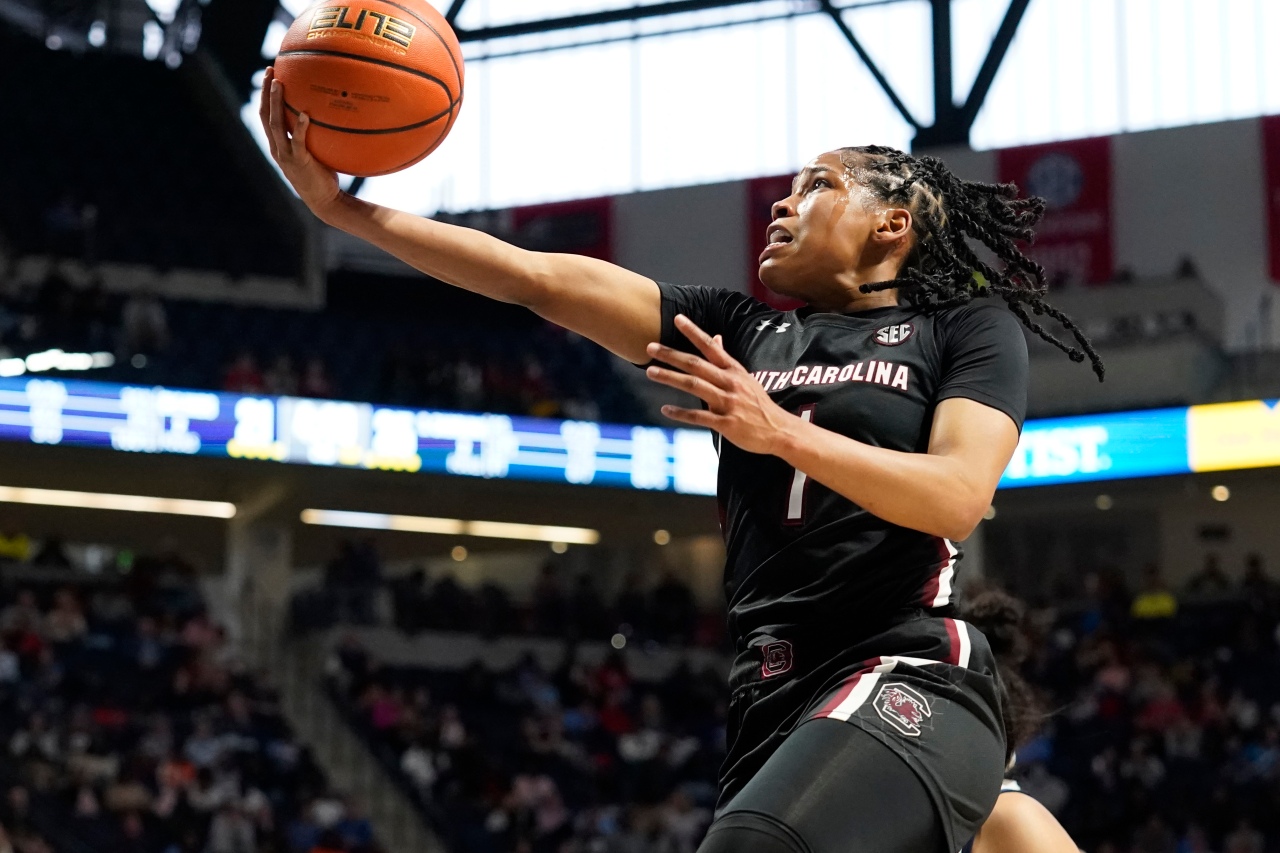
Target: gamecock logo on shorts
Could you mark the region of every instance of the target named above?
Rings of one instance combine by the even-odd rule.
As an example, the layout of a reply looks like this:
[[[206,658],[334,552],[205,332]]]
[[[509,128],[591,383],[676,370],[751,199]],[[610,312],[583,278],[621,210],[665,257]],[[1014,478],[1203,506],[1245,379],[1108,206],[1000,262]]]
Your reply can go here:
[[[889,683],[882,686],[874,702],[875,708],[880,717],[901,734],[911,737],[919,737],[921,733],[921,726],[926,718],[930,717],[932,712],[928,701],[920,692],[902,683]]]
[[[790,642],[784,640],[770,643],[762,647],[762,655],[763,659],[761,673],[762,678],[770,678],[784,673],[790,670],[793,664],[793,650]]]

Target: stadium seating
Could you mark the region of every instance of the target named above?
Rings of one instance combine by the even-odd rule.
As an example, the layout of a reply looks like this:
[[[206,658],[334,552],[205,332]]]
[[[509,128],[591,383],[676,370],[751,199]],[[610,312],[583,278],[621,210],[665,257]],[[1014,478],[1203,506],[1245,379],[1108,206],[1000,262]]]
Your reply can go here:
[[[1030,615],[1035,650],[1025,672],[1039,694],[1045,715],[1039,735],[1021,747],[1015,774],[1024,789],[1052,808],[1085,851],[1269,853],[1280,834],[1280,691],[1277,631],[1280,626],[1280,589],[1255,558],[1240,585],[1220,576],[1194,578],[1181,593],[1150,585],[1131,594],[1115,575],[1088,586],[1090,594],[1042,605]],[[459,853],[495,853],[500,850],[565,851],[693,851],[707,818],[723,739],[724,711],[720,674],[679,671],[665,683],[643,684],[631,680],[616,658],[594,670],[576,663],[571,642],[560,668],[546,672],[531,656],[509,671],[489,671],[479,662],[460,672],[380,663],[376,652],[348,635],[334,649],[328,685],[335,702]]]
[[[139,58],[93,52],[84,55],[52,50],[11,30],[0,28],[0,80],[41,82],[7,86],[8,109],[15,115],[40,116],[40,121],[0,135],[0,157],[8,165],[5,191],[0,194],[0,228],[19,255],[41,254],[150,265],[291,276],[298,272],[299,247],[289,245],[267,215],[251,181],[236,165],[214,122],[187,89],[187,68],[177,72]],[[56,91],[56,106],[48,98]]]
[[[645,422],[646,413],[602,349],[512,306],[492,307],[480,298],[419,279],[388,284],[386,279],[335,276],[330,306],[322,312],[182,300],[160,300],[163,331],[142,340],[130,328],[131,306],[157,298],[146,294],[126,297],[90,288],[75,288],[56,274],[23,294],[0,286],[0,346],[19,356],[54,346],[65,350],[104,349],[117,352],[116,367],[75,377],[120,382],[335,398],[419,407],[633,423]],[[317,384],[310,375],[314,367],[323,379]]]
[[[233,653],[221,628],[210,621],[188,566],[175,555],[139,556],[125,574],[87,576],[49,563],[29,569],[8,562],[0,563],[5,582],[0,605],[0,741],[6,753],[0,764],[0,848],[25,853],[232,853],[376,850],[369,823],[328,789],[325,778],[282,715],[274,688]]]

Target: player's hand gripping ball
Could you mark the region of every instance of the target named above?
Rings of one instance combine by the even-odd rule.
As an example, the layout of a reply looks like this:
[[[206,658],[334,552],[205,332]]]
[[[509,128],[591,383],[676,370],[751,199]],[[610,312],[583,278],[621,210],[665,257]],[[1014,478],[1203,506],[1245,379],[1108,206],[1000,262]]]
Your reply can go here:
[[[283,84],[284,121],[292,135],[300,113],[307,113],[306,146],[316,161],[335,171],[363,177],[392,173],[413,165],[435,150],[451,130],[461,106],[464,81],[463,59],[458,39],[449,24],[426,0],[339,0],[312,5],[292,22],[274,64],[274,77]]]

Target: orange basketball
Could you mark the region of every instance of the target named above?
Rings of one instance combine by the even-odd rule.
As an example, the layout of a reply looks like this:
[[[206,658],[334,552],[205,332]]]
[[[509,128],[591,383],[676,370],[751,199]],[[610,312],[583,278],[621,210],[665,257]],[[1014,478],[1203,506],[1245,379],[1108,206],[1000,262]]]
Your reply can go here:
[[[284,86],[286,117],[290,131],[300,111],[311,117],[306,146],[317,160],[336,171],[357,176],[383,175],[409,167],[427,156],[443,141],[456,120],[462,100],[464,73],[462,54],[457,37],[443,16],[423,0],[340,0],[311,6],[296,19],[287,32],[274,65],[276,76]]]

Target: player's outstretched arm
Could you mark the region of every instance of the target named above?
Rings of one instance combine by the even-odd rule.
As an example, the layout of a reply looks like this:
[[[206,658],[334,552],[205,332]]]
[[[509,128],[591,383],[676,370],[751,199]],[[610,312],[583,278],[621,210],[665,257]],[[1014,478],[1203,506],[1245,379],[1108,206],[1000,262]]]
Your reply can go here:
[[[659,336],[661,320],[660,294],[654,281],[607,262],[575,255],[529,252],[475,230],[442,223],[365,202],[340,191],[336,175],[316,161],[305,147],[309,118],[302,113],[292,136],[285,128],[282,86],[268,67],[264,83],[260,115],[272,155],[307,207],[321,220],[376,245],[424,273],[445,282],[505,302],[524,305],[550,321],[577,332],[633,363],[647,363],[646,344]]]

